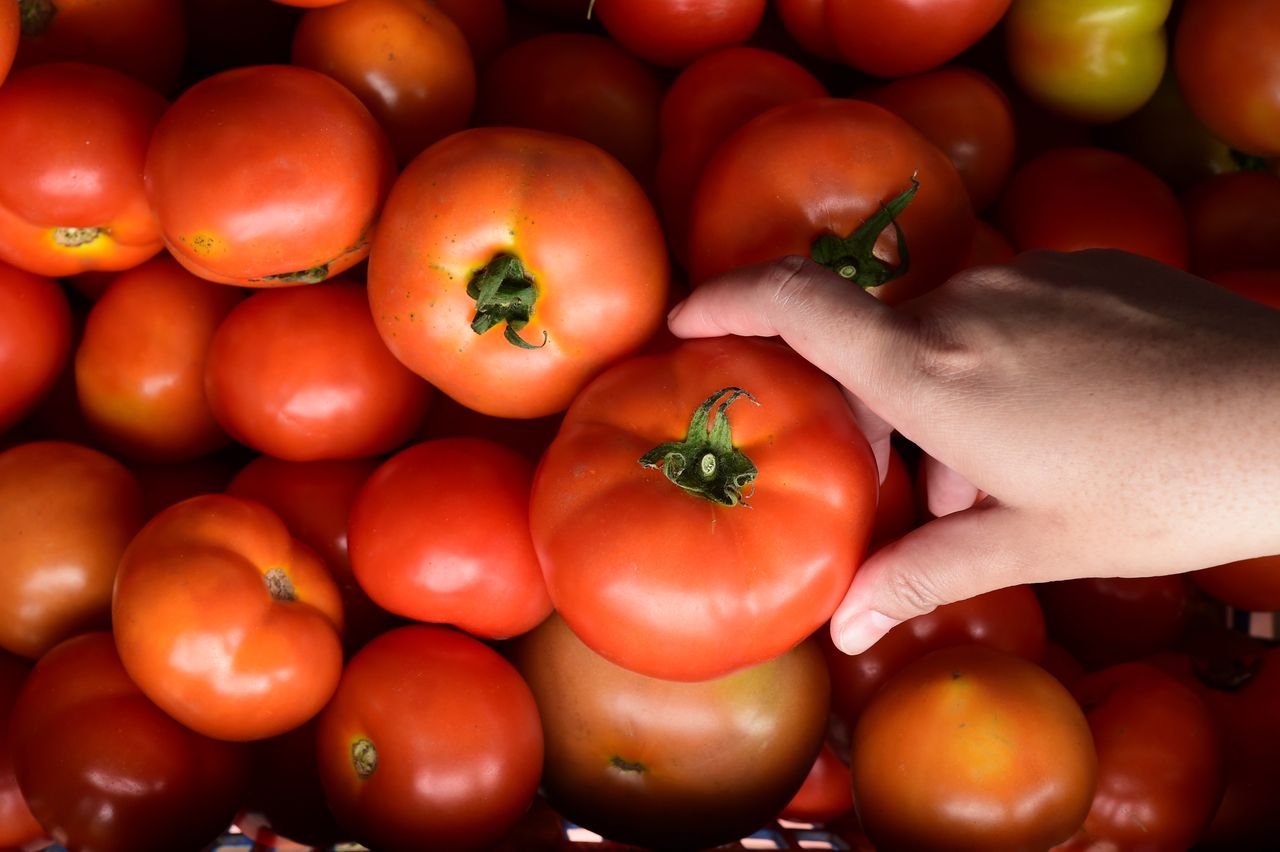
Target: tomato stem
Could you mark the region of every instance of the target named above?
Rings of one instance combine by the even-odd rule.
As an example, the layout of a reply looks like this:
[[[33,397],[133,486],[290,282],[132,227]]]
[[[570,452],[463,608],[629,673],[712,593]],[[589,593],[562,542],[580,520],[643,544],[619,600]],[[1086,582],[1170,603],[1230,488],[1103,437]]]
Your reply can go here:
[[[830,234],[821,235],[811,244],[811,258],[816,262],[833,270],[842,277],[851,281],[866,289],[880,286],[905,274],[909,268],[909,257],[906,239],[897,219],[915,197],[920,185],[916,176],[912,174],[910,187],[891,200],[847,237]],[[874,248],[881,234],[890,224],[894,228],[897,239],[899,261],[896,266],[890,266],[874,255]]]
[[[296,591],[287,573],[283,568],[277,566],[271,568],[264,573],[264,580],[271,597],[278,601],[296,601]]]
[[[732,444],[732,435],[726,412],[727,407],[741,396],[758,405],[750,392],[734,387],[728,387],[715,392],[694,411],[685,440],[666,442],[655,447],[638,460],[644,468],[661,468],[668,479],[687,492],[725,506],[748,506],[743,491],[753,484],[757,473],[756,465]]]
[[[505,324],[504,337],[512,345],[526,349],[537,349],[546,344],[548,335],[544,329],[541,344],[531,344],[519,336],[519,331],[528,324],[537,295],[535,283],[518,258],[507,253],[499,253],[473,275],[467,286],[466,293],[476,301],[476,312],[470,326],[476,334],[482,334],[498,324]]]
[[[362,737],[351,744],[351,757],[353,769],[360,780],[364,780],[370,777],[376,769],[378,761],[376,748],[370,739]]]
[[[19,0],[20,16],[20,35],[25,38],[37,37],[46,33],[51,26],[54,18],[59,10],[52,0]]]

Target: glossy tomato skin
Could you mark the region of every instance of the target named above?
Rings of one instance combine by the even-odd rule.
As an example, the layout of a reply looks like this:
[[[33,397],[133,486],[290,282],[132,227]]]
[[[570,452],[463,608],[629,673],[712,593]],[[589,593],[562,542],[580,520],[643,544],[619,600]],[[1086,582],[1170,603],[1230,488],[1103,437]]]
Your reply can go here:
[[[1181,199],[1189,230],[1190,272],[1208,278],[1227,269],[1280,268],[1280,244],[1275,237],[1280,231],[1280,176],[1262,171],[1243,171],[1211,176],[1197,183],[1182,194]]]
[[[264,288],[314,282],[338,274],[365,258],[383,200],[395,175],[394,157],[384,131],[357,97],[333,79],[310,69],[279,64],[232,69],[204,78],[184,91],[158,123],[146,153],[145,176],[147,192],[159,220],[165,244],[178,261],[200,277],[223,283]]]
[[[886,302],[897,303],[939,285],[960,266],[971,240],[974,218],[964,184],[947,156],[904,120],[880,106],[864,101],[831,98],[807,100],[775,107],[750,120],[720,146],[705,167],[692,203],[689,236],[691,285],[735,267],[788,255],[809,255],[814,241],[827,233],[846,238],[884,205],[911,187],[913,174],[921,184],[917,194],[898,218],[911,256],[908,272],[870,291]],[[893,267],[899,263],[894,229],[890,225],[876,241],[876,255]]]
[[[800,787],[823,742],[827,717],[827,673],[814,641],[806,641],[777,658],[720,678],[692,683],[651,678],[616,666],[589,649],[557,614],[516,642],[511,654],[537,700],[546,734],[546,766],[542,780],[549,802],[565,817],[613,840],[649,848],[701,850],[748,835],[775,817]]]
[[[0,435],[16,424],[49,394],[69,358],[72,341],[72,316],[67,296],[56,281],[31,273],[0,261],[0,372],[5,378],[0,388]]]
[[[684,0],[597,0],[591,9],[610,36],[633,54],[649,62],[665,67],[682,67],[715,50],[745,43],[760,24],[766,8],[766,0],[701,0],[695,3]]]
[[[909,851],[948,848],[996,850],[1043,850],[1070,837],[1086,819],[1097,781],[1097,760],[1087,720],[1069,692],[1047,672],[1022,658],[978,645],[962,645],[933,651],[900,670],[872,699],[854,729],[852,760],[853,796],[866,834],[877,848]]]
[[[340,278],[317,285],[258,291],[227,314],[212,337],[206,360],[203,386],[213,416],[225,431],[247,446],[284,460],[301,461],[363,458],[391,452],[405,444],[421,427],[434,389],[397,360],[383,343],[371,315],[365,287]]]
[[[13,759],[12,719],[19,692],[31,670],[32,662],[5,651],[0,651],[0,737],[4,737],[0,744],[0,848],[10,849],[34,842],[46,837],[45,831],[32,813],[18,784]]]
[[[7,166],[0,180],[0,258],[34,273],[55,277],[96,269],[124,270],[158,253],[163,244],[140,177],[149,137],[167,105],[163,97],[141,82],[111,69],[79,63],[55,63],[12,72],[0,93],[0,158]]]
[[[617,665],[654,677],[694,681],[721,676],[779,655],[820,627],[844,596],[867,543],[873,521],[878,477],[869,448],[853,421],[843,395],[827,376],[775,341],[732,337],[686,342],[667,352],[634,358],[609,370],[580,393],[536,471],[530,509],[534,541],[554,607],[588,646]],[[660,470],[643,467],[638,461],[657,446],[686,436],[694,410],[723,388],[742,388],[756,398],[735,400],[726,412],[732,445],[758,467],[758,476],[740,495],[750,506],[724,504],[684,491]],[[729,454],[716,452],[719,467],[732,463]]]
[[[14,763],[19,783],[33,811],[55,841],[72,852],[83,850],[167,852],[202,849],[217,839],[235,814],[247,778],[247,756],[242,745],[213,740],[184,728],[147,699],[124,671],[109,632],[91,632],[65,640],[38,662],[20,692],[13,716]]]
[[[247,741],[280,734],[313,717],[332,695],[342,668],[342,609],[337,584],[312,550],[293,538],[277,515],[258,502],[220,494],[193,497],[159,513],[136,535],[120,561],[112,601],[112,623],[117,647],[128,674],[155,703],[188,728],[219,739]]]
[[[1249,611],[1268,612],[1280,611],[1280,554],[1237,561],[1192,572],[1188,576],[1193,584],[1215,599],[1235,608]]]
[[[399,360],[452,398],[487,415],[520,418],[542,417],[564,410],[581,387],[601,369],[639,350],[657,330],[665,315],[670,262],[656,213],[639,185],[618,161],[594,145],[566,136],[518,128],[473,128],[450,136],[425,151],[401,174],[388,200],[369,264],[368,293],[374,319],[385,344]],[[534,286],[528,323],[516,332],[523,346],[504,337],[507,321],[478,334],[472,326],[479,302],[467,290],[476,275],[491,263],[514,256]]]
[[[927,4],[911,0],[825,0],[826,23],[836,47],[844,61],[855,68],[878,77],[899,77],[923,72],[940,66],[962,53],[995,27],[1010,6],[1010,0],[936,0]]]
[[[77,397],[87,420],[105,445],[123,456],[140,461],[173,462],[194,460],[227,445],[231,440],[215,420],[204,393],[206,354],[218,325],[244,297],[238,289],[213,284],[189,273],[170,257],[161,255],[117,276],[91,308],[75,357]]]
[[[388,850],[465,850],[486,848],[496,843],[524,815],[535,795],[543,765],[544,742],[537,704],[526,682],[508,661],[477,639],[443,626],[412,625],[395,629],[372,640],[348,663],[337,691],[318,719],[319,770],[331,811],[353,838],[370,847]]]
[[[143,521],[139,485],[128,469],[107,454],[81,445],[58,441],[38,441],[21,444],[0,453],[0,539],[5,570],[0,576],[4,615],[0,622],[0,647],[34,660],[65,638],[81,632],[108,627],[112,586],[119,558]]]

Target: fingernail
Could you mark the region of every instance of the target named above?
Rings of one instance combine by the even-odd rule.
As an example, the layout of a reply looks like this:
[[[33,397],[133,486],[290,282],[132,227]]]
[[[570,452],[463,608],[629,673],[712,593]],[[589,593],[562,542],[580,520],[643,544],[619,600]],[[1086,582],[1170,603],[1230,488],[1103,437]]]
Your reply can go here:
[[[845,621],[836,623],[832,638],[836,647],[844,653],[850,655],[858,654],[867,650],[901,621],[872,610],[858,613]]]
[[[682,312],[685,306],[685,302],[681,301],[671,308],[667,315],[667,322],[670,323],[675,320],[678,315]]]

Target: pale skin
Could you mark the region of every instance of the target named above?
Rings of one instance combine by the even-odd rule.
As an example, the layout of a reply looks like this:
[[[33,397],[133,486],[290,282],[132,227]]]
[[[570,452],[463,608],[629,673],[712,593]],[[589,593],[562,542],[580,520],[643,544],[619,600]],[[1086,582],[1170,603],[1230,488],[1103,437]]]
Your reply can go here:
[[[795,257],[736,270],[699,286],[668,318],[673,334],[686,338],[725,335],[778,336],[841,384],[884,472],[891,432],[898,431],[925,451],[925,488],[933,520],[867,557],[831,621],[832,639],[846,653],[861,653],[902,620],[987,591],[1016,584],[1085,577],[1138,577],[1182,572],[1280,552],[1280,312],[1143,257],[1095,249],[1071,254],[1033,251],[1007,265],[969,269],[915,301],[890,307],[812,262]]]

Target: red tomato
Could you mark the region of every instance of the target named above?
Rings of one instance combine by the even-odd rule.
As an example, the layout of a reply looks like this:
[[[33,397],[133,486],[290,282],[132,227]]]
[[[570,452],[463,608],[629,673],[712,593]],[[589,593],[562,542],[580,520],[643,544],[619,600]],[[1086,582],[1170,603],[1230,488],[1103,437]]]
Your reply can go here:
[[[67,297],[57,282],[25,271],[0,261],[0,375],[5,376],[0,388],[0,435],[16,424],[49,394],[68,360],[71,348],[72,318]]]
[[[691,282],[694,286],[733,267],[789,255],[811,255],[816,241],[840,241],[826,262],[888,302],[899,302],[937,286],[959,267],[971,243],[974,217],[963,182],[946,155],[900,117],[868,101],[817,98],[774,107],[748,122],[718,148],[704,170],[692,203],[689,234]],[[911,188],[915,179],[919,190],[892,224],[871,218]],[[850,236],[865,223],[873,231]],[[902,261],[902,252],[909,250],[909,269]]]
[[[31,662],[8,652],[0,651],[0,823],[0,846],[9,849],[33,843],[46,837],[45,831],[32,813],[18,784],[13,759],[15,744],[12,737],[12,719],[19,692],[32,667]]]
[[[824,623],[846,593],[872,528],[878,479],[873,458],[841,392],[829,378],[788,349],[770,340],[732,337],[690,341],[662,354],[634,358],[609,370],[579,394],[537,470],[531,500],[531,527],[554,607],[590,648],[619,666],[654,677],[691,681],[716,677],[760,663],[790,649]]]
[[[39,441],[19,445],[0,453],[0,549],[5,570],[0,573],[0,647],[34,660],[64,639],[75,634],[108,626],[113,581],[121,554],[143,521],[138,482],[123,465],[101,452],[75,444],[53,441]]]
[[[1205,830],[1219,805],[1224,785],[1223,751],[1215,718],[1197,694],[1172,676],[1148,663],[1125,663],[1089,675],[1076,682],[1071,690],[1084,709],[1098,756],[1098,785],[1089,814],[1073,838],[1053,848],[1062,852],[1109,849],[1149,852],[1192,848]]]
[[[1015,256],[1014,249],[1002,232],[995,226],[983,220],[978,220],[975,226],[974,237],[969,254],[962,268],[978,266],[1009,263]]]
[[[213,493],[192,498],[158,513],[135,537],[119,562],[111,611],[116,644],[126,670],[147,696],[181,723],[204,735],[231,740],[260,739],[287,731],[315,715],[334,692],[341,670],[342,603],[335,581],[313,550],[291,536],[280,518],[259,502]]]
[[[1095,147],[1074,147],[1049,150],[1014,171],[998,204],[999,225],[1016,250],[1047,249],[1070,251],[1092,248],[1115,248],[1146,256],[1183,270],[1188,266],[1187,224],[1179,202],[1167,184],[1140,163],[1121,154]]]
[[[213,284],[193,275],[168,256],[160,256],[119,275],[93,305],[75,355],[76,393],[86,419],[109,448],[129,458],[145,461],[185,461],[208,454],[231,441],[213,417],[204,389],[206,355],[219,323],[244,297],[238,289]]]
[[[850,813],[854,807],[850,782],[850,769],[829,744],[824,743],[801,787],[779,815],[782,819],[806,822],[825,823],[841,818]]]
[[[141,172],[149,137],[167,104],[161,96],[139,81],[107,68],[75,63],[57,63],[13,72],[0,90],[0,160],[6,167],[0,175],[0,258],[39,275],[62,276],[92,269],[124,270],[152,256],[162,248],[161,234],[147,199]]]
[[[1211,176],[1191,187],[1181,198],[1189,229],[1190,270],[1204,278],[1225,270],[1256,268],[1280,268],[1280,176],[1264,172],[1246,171]]]
[[[1261,302],[1275,308],[1280,308],[1280,267],[1270,269],[1234,269],[1221,271],[1210,277],[1214,282],[1250,299]]]
[[[873,698],[855,727],[851,766],[854,798],[866,835],[878,849],[966,848],[991,851],[1045,849],[1070,837],[1084,822],[1094,794],[1098,767],[1088,723],[1069,691],[1043,669],[1019,657],[979,645],[963,645],[934,651],[900,670]]]
[[[1280,611],[1280,555],[1271,555],[1238,561],[1191,572],[1188,576],[1194,585],[1217,600],[1237,609],[1264,612]]]
[[[657,216],[637,182],[614,158],[591,144],[566,136],[516,128],[474,128],[454,135],[429,148],[402,172],[389,198],[369,266],[369,299],[381,337],[399,360],[454,399],[487,415],[527,418],[546,416],[565,409],[582,386],[604,367],[639,350],[657,330],[665,315],[670,263]]]
[[[372,640],[347,665],[336,693],[318,719],[319,772],[332,813],[356,840],[375,849],[460,852],[492,846],[523,816],[535,796],[543,765],[543,736],[538,709],[529,687],[510,663],[478,640],[446,627],[415,625],[396,629]]]
[[[529,531],[529,497],[534,465],[527,458],[499,444],[477,438],[451,438],[421,443],[393,455],[372,474],[355,498],[350,513],[350,556],[356,579],[373,601],[392,613],[420,621],[451,624],[483,639],[505,639],[528,631],[544,620],[552,608]]]
[[[880,486],[875,518],[870,544],[872,550],[900,537],[918,525],[920,520],[917,510],[917,500],[910,472],[902,455],[897,448],[891,446],[886,475]]]
[[[484,67],[507,45],[509,37],[508,11],[504,0],[432,0],[433,4],[446,13],[459,28],[467,41],[475,64],[479,67]]]
[[[826,19],[827,0],[774,0],[774,6],[784,28],[793,39],[806,51],[813,56],[826,61],[835,62],[842,58]]]
[[[0,84],[2,84],[7,76],[17,50],[20,33],[20,26],[19,5],[15,3],[0,4]]]
[[[18,782],[34,814],[56,842],[71,851],[167,852],[205,848],[216,840],[234,816],[248,776],[244,746],[210,739],[185,728],[148,700],[127,675],[114,648],[110,632],[81,634],[60,644],[40,659],[22,687],[12,716],[13,758]]]
[[[881,77],[899,77],[931,70],[949,61],[973,45],[999,22],[1010,5],[1010,0],[864,0],[825,0],[825,21],[835,45],[845,62],[857,69]]]
[[[450,16],[427,0],[348,0],[307,12],[299,23],[292,43],[292,63],[328,74],[356,94],[385,130],[400,164],[405,164],[430,144],[467,126],[474,105],[476,86],[475,66],[466,38]]]
[[[157,125],[145,160],[146,188],[162,228],[165,245],[184,266],[205,279],[245,286],[266,287],[315,282],[336,275],[366,257],[380,208],[395,174],[394,158],[385,134],[357,97],[332,78],[306,68],[275,65],[233,69],[203,79],[184,91]]]
[[[590,8],[611,37],[636,56],[660,66],[681,67],[716,50],[743,44],[753,34],[763,18],[766,6],[765,0],[635,0],[593,0]]]
[[[204,387],[213,416],[232,437],[261,452],[290,461],[362,458],[393,451],[403,445],[422,427],[433,388],[399,362],[384,345],[371,316],[365,289],[356,283],[338,280],[319,285],[257,292],[229,313],[217,330],[208,351]]]
[[[1187,0],[1182,7],[1174,37],[1174,63],[1178,80],[1189,107],[1214,134],[1228,144],[1246,153],[1267,157],[1280,155],[1280,44],[1280,19],[1272,0]]]

